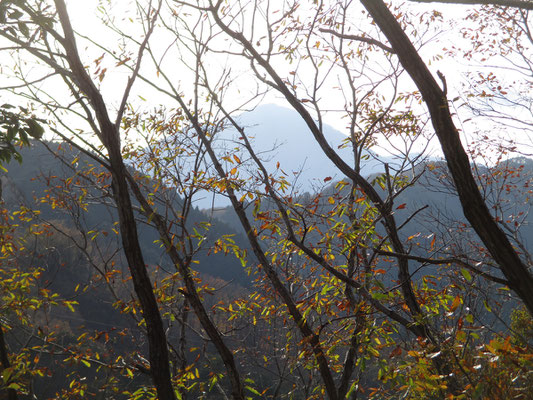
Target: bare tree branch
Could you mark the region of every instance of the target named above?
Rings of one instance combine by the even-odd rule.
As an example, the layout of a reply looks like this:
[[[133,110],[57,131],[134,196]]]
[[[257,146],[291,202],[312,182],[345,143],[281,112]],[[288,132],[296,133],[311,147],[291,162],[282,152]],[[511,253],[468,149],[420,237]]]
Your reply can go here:
[[[437,259],[433,259],[429,258],[416,256],[408,254],[400,254],[392,252],[376,249],[376,252],[382,255],[394,257],[401,257],[416,261],[427,264],[437,265],[452,264],[457,264],[472,271],[472,272],[496,283],[508,286],[509,282],[506,280],[492,275],[487,273],[472,265],[458,258]]]
[[[155,23],[159,15],[162,5],[162,1],[160,1],[158,6],[151,21],[148,16],[148,21],[149,27],[147,32],[143,41],[139,47],[137,61],[132,74],[128,79],[126,88],[123,95],[117,114],[115,124],[116,126],[120,126],[122,118],[131,89],[139,73],[140,68],[143,55],[145,51],[146,47],[155,27]],[[148,15],[150,13],[151,9],[149,9],[147,13]]]
[[[380,47],[382,49],[391,53],[395,53],[395,51],[390,47],[379,41],[375,39],[362,36],[345,34],[337,32],[333,30],[324,28],[320,28],[319,31],[325,33],[329,33],[333,35],[342,39],[353,40],[362,42]]]

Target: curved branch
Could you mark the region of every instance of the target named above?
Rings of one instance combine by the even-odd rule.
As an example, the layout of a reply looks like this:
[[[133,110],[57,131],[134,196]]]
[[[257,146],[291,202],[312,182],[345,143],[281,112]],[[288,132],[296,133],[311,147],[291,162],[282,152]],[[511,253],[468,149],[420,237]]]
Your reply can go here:
[[[394,257],[401,257],[416,261],[423,263],[435,265],[452,264],[457,264],[465,268],[470,270],[476,274],[481,276],[496,283],[508,286],[509,282],[506,280],[492,275],[482,271],[474,266],[458,258],[454,258],[440,259],[440,260],[422,257],[406,254],[400,254],[393,252],[376,249],[375,251],[382,255]]]
[[[381,42],[375,39],[362,36],[345,34],[337,32],[333,30],[324,28],[320,28],[319,31],[325,33],[329,33],[333,35],[342,39],[353,40],[358,41],[377,46],[386,51],[394,54],[396,52],[392,48]]]

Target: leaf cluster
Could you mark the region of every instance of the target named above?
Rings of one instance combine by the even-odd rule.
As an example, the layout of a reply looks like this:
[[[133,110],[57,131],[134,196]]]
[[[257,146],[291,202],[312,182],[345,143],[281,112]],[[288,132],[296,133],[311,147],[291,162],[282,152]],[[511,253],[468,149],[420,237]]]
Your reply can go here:
[[[17,149],[17,145],[21,145],[30,146],[30,139],[40,139],[44,133],[44,129],[42,125],[43,120],[30,116],[25,116],[29,110],[22,108],[18,108],[7,103],[0,106],[0,163],[7,163],[13,158],[19,162],[22,162],[22,157]]]

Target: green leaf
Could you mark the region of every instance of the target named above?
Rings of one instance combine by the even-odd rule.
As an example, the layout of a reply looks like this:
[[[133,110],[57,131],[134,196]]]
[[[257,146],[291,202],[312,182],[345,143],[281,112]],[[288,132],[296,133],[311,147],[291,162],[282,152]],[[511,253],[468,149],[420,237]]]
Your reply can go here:
[[[26,23],[22,22],[19,21],[17,24],[21,33],[26,37],[29,37],[29,30]]]
[[[346,393],[346,398],[351,398],[352,393],[355,391],[358,385],[358,381],[354,381],[351,386],[347,394]]]
[[[40,139],[44,133],[44,129],[38,122],[33,119],[27,119],[26,122],[29,128],[27,131],[28,134],[35,139]]]
[[[8,382],[13,372],[13,368],[11,367],[7,368],[5,368],[2,372],[2,379],[5,385]]]
[[[13,10],[8,16],[9,18],[14,19],[20,19],[23,15],[23,13],[22,12],[18,10]]]
[[[469,282],[471,282],[472,278],[471,274],[470,273],[467,269],[463,268],[461,269],[461,273],[465,279]]]
[[[71,312],[75,312],[75,310],[73,306],[73,304],[79,304],[75,301],[64,301],[63,303]]]
[[[245,386],[246,389],[252,393],[258,396],[262,396],[260,395],[262,394],[255,389],[249,386]]]

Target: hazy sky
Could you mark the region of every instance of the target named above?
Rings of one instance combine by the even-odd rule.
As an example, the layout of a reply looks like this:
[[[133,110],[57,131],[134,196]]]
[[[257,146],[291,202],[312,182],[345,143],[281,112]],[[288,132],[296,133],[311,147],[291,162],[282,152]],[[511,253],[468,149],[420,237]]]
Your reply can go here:
[[[447,77],[449,98],[452,99],[460,95],[467,73],[479,69],[481,65],[459,58],[446,57],[439,60],[432,58],[437,54],[442,54],[443,47],[450,48],[451,44],[460,45],[463,40],[458,32],[460,26],[458,22],[454,25],[450,24],[435,24],[436,31],[430,26],[425,38],[429,42],[423,47],[422,54],[423,58],[430,63],[430,69],[435,74],[438,69]],[[104,14],[97,7],[109,7],[107,1],[87,1],[69,0],[67,4],[75,30],[107,48],[118,49],[120,43],[118,35],[102,25],[100,18]],[[202,61],[215,81],[223,66],[229,66],[236,78],[225,98],[225,103],[231,108],[241,103],[256,85],[256,80],[252,78],[248,63],[241,58],[212,54]],[[174,39],[162,30],[158,30],[151,43],[154,53],[167,57],[166,71],[182,89],[186,97],[191,91],[191,72],[177,62],[173,70],[172,58],[184,60],[191,64],[190,55],[175,49]],[[108,68],[106,75],[99,87],[110,104],[118,104],[130,73],[126,67],[116,68],[117,61],[106,54],[99,68]],[[108,13],[116,18],[117,25],[123,28],[126,33],[138,38],[142,38],[142,29],[136,21],[136,12],[129,1],[111,1],[112,7],[107,9]],[[152,108],[160,104],[166,104],[171,107],[177,106],[145,83],[138,81],[129,100],[140,110]],[[459,21],[468,13],[470,7],[433,4],[414,4],[408,3],[402,6],[422,11],[438,10],[443,13],[445,21]],[[340,108],[343,102],[338,91],[335,73],[326,81],[319,95],[327,108]],[[84,61],[94,73],[96,67],[94,60],[102,55],[105,51],[80,37],[79,42],[79,49]],[[346,121],[339,113],[326,113],[324,121],[345,134]],[[152,61],[147,56],[143,62],[143,73],[165,86],[162,78],[156,76]],[[298,66],[298,76],[304,81],[311,82],[313,69],[301,62]],[[261,99],[262,103],[274,103],[287,106],[286,101],[273,91]],[[399,91],[416,89],[404,72],[400,80]],[[464,124],[465,134],[486,124],[486,129],[491,129],[490,123],[476,120],[476,126]],[[292,65],[277,61],[281,76],[289,77]],[[225,38],[213,41],[215,45],[223,49],[232,42]],[[42,73],[37,64],[27,69],[30,75],[38,76]],[[374,68],[376,78],[380,73],[379,68],[386,72],[389,67],[385,62],[381,66],[378,62]],[[355,16],[357,24],[368,24],[368,20],[364,17]],[[60,92],[55,89],[61,84],[54,81],[53,88],[54,95],[61,96]],[[386,87],[382,90],[385,96],[393,90]],[[461,115],[464,121],[470,116],[462,110]],[[438,152],[437,143],[431,146],[434,152]],[[44,91],[50,91],[50,86],[43,85]],[[274,0],[273,5],[282,4]],[[446,27],[444,31],[439,30],[441,26]],[[393,4],[405,4],[399,1]],[[424,108],[420,107],[420,112],[424,112]],[[134,51],[135,47],[129,46]]]

